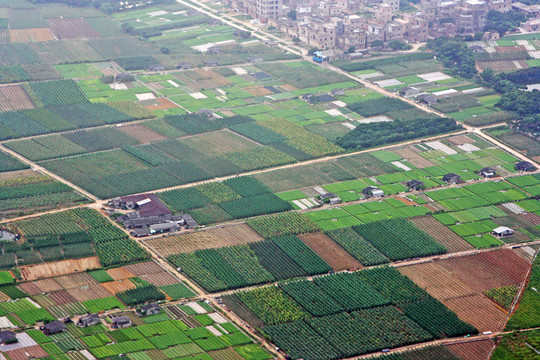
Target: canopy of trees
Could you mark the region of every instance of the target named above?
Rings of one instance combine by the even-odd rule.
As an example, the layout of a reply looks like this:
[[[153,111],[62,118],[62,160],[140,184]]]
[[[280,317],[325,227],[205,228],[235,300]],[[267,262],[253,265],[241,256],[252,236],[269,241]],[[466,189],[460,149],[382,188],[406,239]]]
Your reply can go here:
[[[444,66],[449,69],[454,73],[466,77],[472,77],[477,74],[475,63],[474,54],[472,50],[467,45],[463,39],[458,37],[453,38],[445,37],[441,37],[434,39],[430,39],[426,46],[434,51],[438,59],[442,61]]]
[[[510,11],[506,13],[499,12],[494,10],[490,10],[487,15],[487,19],[485,29],[485,31],[498,32],[501,36],[519,26],[521,22],[525,21],[526,17],[525,15],[517,11]]]

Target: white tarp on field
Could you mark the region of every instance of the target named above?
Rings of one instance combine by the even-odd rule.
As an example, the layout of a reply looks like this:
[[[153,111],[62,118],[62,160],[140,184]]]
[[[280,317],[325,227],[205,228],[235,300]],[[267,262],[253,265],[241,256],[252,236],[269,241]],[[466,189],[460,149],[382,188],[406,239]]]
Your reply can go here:
[[[459,92],[458,91],[454,89],[449,89],[447,90],[438,91],[433,93],[431,93],[435,96],[440,96],[447,95],[455,93]]]
[[[332,116],[337,116],[344,115],[337,109],[328,109],[330,110],[325,110],[326,113]]]
[[[385,80],[375,81],[375,85],[376,84],[382,87],[387,87],[399,85],[403,84],[402,82],[396,79],[389,79]]]
[[[232,67],[231,70],[232,70],[238,75],[244,75],[248,74],[248,71],[241,67]]]
[[[194,98],[195,99],[204,99],[208,97],[204,94],[200,92],[196,92],[194,93],[190,93],[190,96]]]
[[[386,122],[391,122],[394,120],[384,115],[380,115],[382,116],[377,116],[365,118],[363,119],[357,120],[358,123],[367,124],[367,123]]]
[[[442,151],[447,154],[450,155],[458,154],[457,153],[457,151],[456,151],[444,144],[439,141],[432,141],[434,142],[429,142],[423,143],[426,145],[432,148],[433,149]]]
[[[468,143],[460,145],[457,145],[457,147],[466,152],[472,152],[480,150],[481,149],[472,144]]]
[[[412,170],[412,169],[398,161],[392,161],[391,164],[397,167],[406,171],[408,171]]]
[[[451,76],[445,74],[441,72],[434,72],[430,73],[422,74],[418,75],[418,76],[426,81],[431,82],[439,81],[444,80],[451,79]]]
[[[136,94],[136,96],[139,101],[150,100],[155,99],[155,95],[152,93],[144,93],[140,94]]]

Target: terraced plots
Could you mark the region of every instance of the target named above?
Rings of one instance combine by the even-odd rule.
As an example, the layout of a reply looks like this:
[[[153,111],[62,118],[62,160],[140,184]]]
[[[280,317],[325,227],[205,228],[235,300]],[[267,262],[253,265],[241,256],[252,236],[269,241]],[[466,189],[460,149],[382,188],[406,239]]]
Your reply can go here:
[[[225,296],[224,300],[231,309],[247,315],[246,319],[255,323],[263,324],[261,331],[270,336],[273,342],[295,358],[308,357],[318,359],[353,356],[386,348],[423,341],[430,339],[476,332],[474,328],[458,319],[455,314],[395,270],[390,268],[380,268],[375,270],[366,270],[355,273],[345,273],[316,277],[313,282],[306,280],[280,283],[277,287],[271,286]],[[429,316],[424,316],[426,306],[430,309]],[[404,309],[405,315],[396,309]],[[384,324],[379,329],[375,324]]]

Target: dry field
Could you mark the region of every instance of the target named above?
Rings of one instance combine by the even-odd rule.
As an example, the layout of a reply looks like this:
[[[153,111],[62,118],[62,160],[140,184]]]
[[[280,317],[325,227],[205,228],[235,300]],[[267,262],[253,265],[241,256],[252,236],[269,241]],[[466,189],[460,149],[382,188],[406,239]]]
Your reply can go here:
[[[509,285],[520,285],[525,278],[529,267],[529,263],[511,250],[503,249],[469,256],[458,257],[427,263],[401,267],[397,270],[410,278],[431,295],[439,300],[456,313],[460,318],[476,327],[480,332],[500,330],[504,324],[507,313],[484,295],[482,291]]]
[[[167,137],[152,130],[148,128],[143,125],[137,124],[133,124],[135,125],[131,125],[119,127],[117,129],[138,140],[142,144],[144,144],[162,140],[167,139]]]
[[[47,263],[23,266],[20,267],[22,279],[27,281],[36,280],[42,278],[47,278],[80,272],[101,267],[97,257],[88,257],[88,258],[65,260],[51,263]]]
[[[92,276],[85,272],[86,273],[81,273],[73,274],[62,276],[55,278],[56,282],[62,286],[63,288],[68,290],[70,289],[77,288],[83,286],[89,286],[99,284]]]
[[[418,154],[420,150],[414,147],[405,147],[401,148],[391,151],[405,159],[415,166],[422,168],[434,166],[435,164]]]
[[[449,141],[456,145],[471,144],[475,143],[474,142],[472,139],[464,135],[459,135],[457,136],[456,136],[448,138],[448,142]]]
[[[9,34],[11,43],[32,42],[37,42],[48,41],[55,40],[51,33],[51,31],[47,28],[33,28],[31,29],[10,29]]]
[[[447,248],[449,252],[459,252],[473,249],[473,247],[459,236],[431,216],[421,217],[413,218],[412,221],[415,225],[430,235],[441,244]]]
[[[181,282],[174,276],[169,273],[165,272],[160,272],[162,273],[157,273],[145,275],[141,275],[140,278],[158,287],[169,285],[177,284]]]
[[[458,344],[449,345],[447,348],[453,353],[460,358],[464,360],[486,360],[490,352],[494,345],[493,340],[489,339],[483,340],[470,342]]]
[[[76,302],[76,300],[69,292],[65,290],[63,290],[59,291],[53,292],[47,295],[48,298],[57,305],[60,305],[72,303]]]
[[[164,256],[181,253],[187,253],[202,249],[217,248],[263,241],[262,237],[246,224],[235,225],[205,230],[169,237],[153,239],[145,241],[145,244],[151,247],[161,255]]]
[[[243,360],[243,357],[242,357],[235,351],[231,348],[226,348],[228,349],[224,349],[215,351],[208,352],[208,354],[212,359],[217,360]]]
[[[113,294],[115,294],[136,288],[136,286],[132,281],[125,279],[127,280],[121,280],[108,282],[101,284],[106,290]]]
[[[4,112],[7,111],[12,111],[35,108],[35,106],[33,102],[29,96],[25,91],[22,86],[18,85],[10,85],[8,86],[0,86],[0,111]]]
[[[269,95],[273,94],[270,90],[266,89],[262,86],[258,85],[260,86],[254,86],[246,87],[241,90],[243,90],[255,96],[262,96]]]
[[[113,279],[114,280],[124,280],[136,276],[125,268],[114,268],[106,271]]]
[[[34,345],[32,346],[24,347],[10,351],[6,351],[6,353],[9,357],[9,359],[14,360],[21,360],[46,358],[50,355],[38,345]]]
[[[78,288],[74,288],[67,291],[72,296],[78,301],[84,301],[101,298],[111,296],[111,293],[105,289],[102,285],[98,284],[96,285],[86,286],[82,286]]]
[[[48,278],[50,279],[44,279],[36,281],[34,283],[40,290],[41,288],[41,293],[48,293],[50,292],[63,290],[62,286],[52,278]]]
[[[326,235],[322,233],[314,233],[310,234],[300,235],[298,237],[310,248],[331,266],[334,270],[339,271],[354,268],[362,268],[361,264]]]
[[[164,272],[164,269],[157,263],[153,261],[149,261],[149,262],[134,264],[125,266],[123,268],[134,274],[136,276],[138,276],[157,273]]]
[[[211,156],[217,156],[226,153],[238,151],[251,150],[261,145],[249,139],[243,137],[229,130],[221,130],[182,138],[182,142],[193,148]]]
[[[154,104],[145,106],[145,108],[146,108],[152,111],[153,110],[164,110],[178,107],[178,106],[168,99],[164,98],[158,98],[154,99],[156,103]]]
[[[101,35],[95,30],[86,22],[84,18],[59,18],[57,19],[49,19],[50,28],[52,32],[53,32],[57,39],[71,39],[92,38],[101,37]]]

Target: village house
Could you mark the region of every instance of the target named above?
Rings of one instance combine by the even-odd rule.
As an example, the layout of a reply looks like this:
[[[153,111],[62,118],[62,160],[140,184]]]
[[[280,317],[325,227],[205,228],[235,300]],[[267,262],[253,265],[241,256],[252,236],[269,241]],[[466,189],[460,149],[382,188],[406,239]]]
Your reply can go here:
[[[320,195],[320,199],[321,201],[326,202],[331,205],[333,205],[341,203],[342,201],[338,195],[334,193],[328,193]]]
[[[87,327],[96,325],[101,323],[101,321],[100,317],[96,314],[86,314],[88,315],[83,316],[77,321],[76,325],[80,327]]]
[[[520,161],[522,162],[518,162],[515,166],[515,169],[519,171],[526,172],[531,172],[536,170],[536,168],[532,163],[525,161]]]
[[[375,186],[370,186],[363,189],[362,192],[364,194],[365,198],[376,197],[383,197],[384,195],[384,191]]]
[[[450,173],[443,176],[443,181],[448,184],[457,184],[461,182],[461,177],[458,175],[454,173]]]
[[[484,178],[492,178],[496,176],[496,173],[494,169],[490,167],[485,167],[478,171],[478,174]]]
[[[132,326],[132,321],[126,316],[117,316],[112,319],[112,328],[115,329],[120,329],[127,328]]]
[[[53,321],[46,324],[40,328],[45,335],[52,335],[60,333],[65,331],[66,330],[66,326],[63,322],[57,321]]]
[[[494,229],[493,228],[492,234],[497,237],[500,238],[504,238],[512,236],[514,234],[514,230],[504,226],[501,226]]]
[[[425,186],[423,182],[419,180],[411,180],[407,182],[407,187],[408,187],[410,191],[419,191],[425,188]]]
[[[161,307],[155,303],[150,303],[142,306],[137,310],[137,314],[141,317],[149,316],[154,315],[161,313]]]

